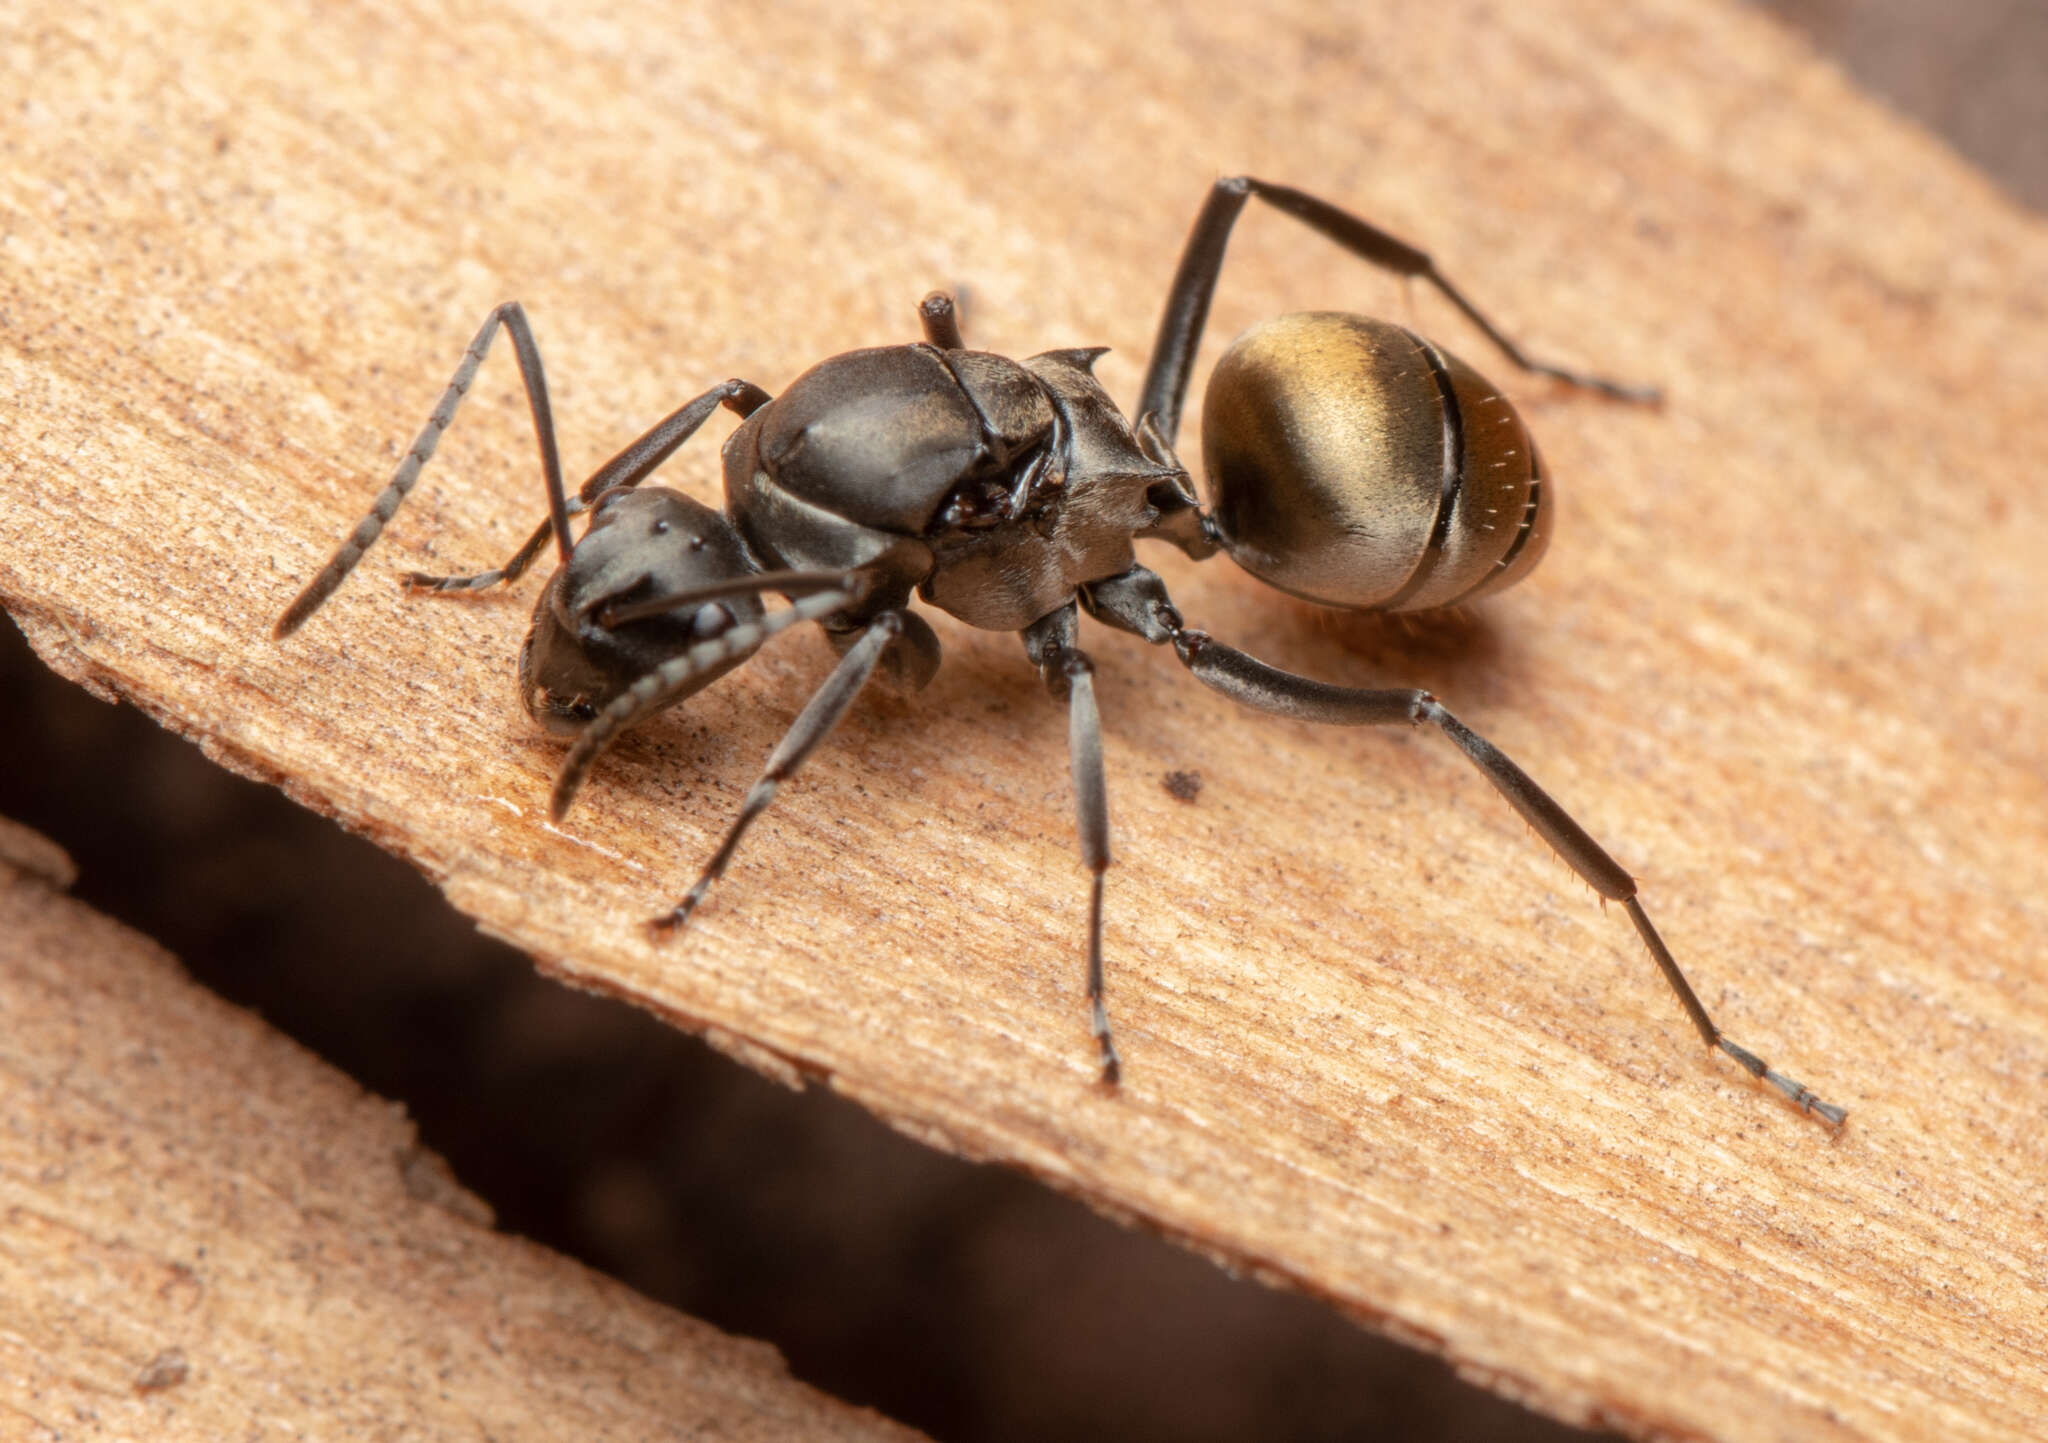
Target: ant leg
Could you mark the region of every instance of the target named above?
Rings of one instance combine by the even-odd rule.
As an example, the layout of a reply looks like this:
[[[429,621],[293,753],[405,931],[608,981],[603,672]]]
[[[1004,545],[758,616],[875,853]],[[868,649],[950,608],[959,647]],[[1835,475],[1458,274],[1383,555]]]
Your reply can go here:
[[[720,404],[745,420],[771,400],[770,394],[756,384],[736,377],[713,387],[670,414],[598,468],[579,490],[579,499],[587,505],[595,502],[606,490],[635,488],[695,434]]]
[[[700,395],[659,422],[599,468],[565,504],[567,516],[581,515],[606,490],[635,488],[694,435],[721,403],[744,419],[770,400],[768,393],[749,382],[734,378]],[[473,593],[519,580],[544,548],[553,528],[552,518],[543,522],[514,555],[499,569],[466,576],[438,576],[417,572],[408,573],[403,583],[408,591],[423,594]]]
[[[1606,899],[1621,902],[1642,941],[1707,1046],[1725,1052],[1753,1076],[1772,1085],[1804,1111],[1837,1128],[1848,1114],[1731,1040],[1714,1024],[1639,902],[1635,881],[1566,811],[1500,750],[1464,725],[1428,692],[1411,689],[1353,689],[1316,681],[1274,668],[1184,625],[1159,578],[1140,566],[1083,591],[1084,602],[1098,619],[1160,645],[1170,643],[1182,663],[1204,685],[1243,704],[1292,719],[1335,725],[1431,724],[1444,734],[1569,867]]]
[[[925,296],[919,306],[920,319],[924,338],[928,344],[943,350],[961,350],[967,348],[959,324],[954,298],[947,292],[935,290]]]
[[[1193,365],[1234,224],[1252,195],[1292,216],[1365,261],[1403,276],[1425,279],[1465,314],[1518,368],[1627,401],[1653,404],[1659,393],[1558,367],[1530,358],[1437,269],[1427,253],[1306,192],[1244,176],[1218,179],[1194,224],[1169,291],[1136,415],[1153,415],[1168,445],[1175,443]]]
[[[322,569],[283,612],[273,627],[273,639],[281,639],[292,633],[337,589],[403,503],[454,417],[501,325],[511,337],[529,402],[550,503],[550,528],[564,562],[572,548],[559,457],[541,358],[522,308],[516,300],[494,308],[470,343],[444,393],[372,507]]]
[[[793,775],[816,746],[836,727],[870,678],[888,645],[901,633],[901,613],[891,611],[877,615],[808,702],[775,749],[720,844],[685,897],[670,911],[650,924],[664,932],[682,927],[716,880],[722,876],[747,828],[773,801],[780,783]]]
[[[858,573],[845,573],[839,589],[806,596],[782,610],[730,628],[660,663],[607,703],[576,736],[560,768],[550,797],[549,820],[561,822],[595,761],[620,734],[678,699],[702,673],[752,652],[772,636],[803,621],[821,621],[855,605],[865,593]],[[716,583],[696,593],[667,598],[674,609],[708,597],[741,594],[749,580],[757,584],[752,589],[778,589],[792,573],[772,573],[732,583]]]
[[[1089,658],[1073,645],[1078,630],[1077,609],[1072,602],[1023,631],[1027,653],[1038,668],[1050,694],[1068,702],[1070,763],[1076,807],[1077,829],[1083,861],[1091,875],[1087,964],[1087,993],[1091,1009],[1091,1028],[1099,1047],[1102,1080],[1113,1087],[1120,1079],[1120,1060],[1113,1043],[1104,1001],[1103,924],[1104,877],[1110,863],[1108,813],[1100,718],[1093,686],[1093,667]]]

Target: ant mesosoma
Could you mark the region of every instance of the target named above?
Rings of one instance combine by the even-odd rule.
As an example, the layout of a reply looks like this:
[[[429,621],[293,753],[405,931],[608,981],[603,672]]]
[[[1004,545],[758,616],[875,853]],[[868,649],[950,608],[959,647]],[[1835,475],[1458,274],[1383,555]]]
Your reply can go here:
[[[1217,182],[1197,218],[1174,278],[1132,425],[1092,376],[1099,349],[1059,349],[1018,361],[965,348],[950,297],[935,292],[920,305],[924,342],[854,351],[819,362],[777,398],[738,378],[714,387],[659,422],[566,495],[539,351],[517,302],[493,310],[375,506],[275,625],[279,639],[296,629],[339,585],[412,489],[501,326],[510,334],[533,415],[550,515],[502,569],[467,577],[407,576],[413,592],[472,592],[518,580],[552,539],[561,564],[541,595],[518,662],[521,702],[541,725],[574,738],[550,797],[560,820],[598,756],[621,733],[743,663],[770,635],[803,621],[820,622],[840,660],[783,737],[694,886],[656,926],[680,927],[725,869],[747,828],[876,675],[911,691],[929,683],[941,660],[937,635],[910,607],[912,594],[975,627],[1017,631],[1052,696],[1066,700],[1080,848],[1090,879],[1087,987],[1104,1080],[1115,1083],[1120,1067],[1103,1004],[1102,900],[1110,852],[1100,724],[1089,657],[1076,645],[1079,612],[1171,650],[1198,680],[1233,700],[1289,718],[1342,725],[1428,724],[1440,730],[1581,878],[1623,908],[1703,1040],[1831,1126],[1847,1114],[1727,1038],[1712,1021],[1638,901],[1634,879],[1513,762],[1420,689],[1351,689],[1288,674],[1184,625],[1160,578],[1134,561],[1134,539],[1162,539],[1198,561],[1222,550],[1260,580],[1317,604],[1363,611],[1423,611],[1473,600],[1526,576],[1546,549],[1553,485],[1515,408],[1465,363],[1403,327],[1324,311],[1278,317],[1241,336],[1214,368],[1202,416],[1207,509],[1173,451],[1191,370],[1234,223],[1253,195],[1374,265],[1432,284],[1520,369],[1629,401],[1653,394],[1531,360],[1415,248],[1307,193],[1243,176]],[[640,485],[722,405],[744,418],[723,447],[724,513],[668,489]],[[580,542],[569,523],[589,513]],[[768,613],[768,592],[791,604]]]

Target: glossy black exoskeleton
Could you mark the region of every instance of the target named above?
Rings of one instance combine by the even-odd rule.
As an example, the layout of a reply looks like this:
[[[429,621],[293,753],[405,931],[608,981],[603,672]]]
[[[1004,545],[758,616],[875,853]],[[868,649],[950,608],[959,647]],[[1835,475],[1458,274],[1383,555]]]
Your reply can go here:
[[[772,634],[801,620],[821,622],[841,659],[786,733],[694,887],[657,925],[680,926],[724,870],[743,832],[878,672],[901,688],[920,689],[939,667],[939,638],[911,608],[914,597],[978,628],[1016,631],[1052,694],[1067,701],[1081,853],[1091,879],[1086,982],[1105,1080],[1120,1071],[1103,1003],[1102,898],[1110,855],[1100,727],[1089,657],[1077,647],[1079,613],[1171,649],[1197,679],[1234,700],[1287,717],[1344,725],[1429,724],[1441,731],[1581,878],[1624,909],[1703,1040],[1831,1126],[1847,1115],[1721,1034],[1639,904],[1633,879],[1522,770],[1422,690],[1345,688],[1284,673],[1185,625],[1159,577],[1136,562],[1134,541],[1157,538],[1200,560],[1220,550],[1275,587],[1335,608],[1409,612],[1453,605],[1507,586],[1534,567],[1547,543],[1555,491],[1521,419],[1500,392],[1457,358],[1402,327],[1334,311],[1283,316],[1243,335],[1215,367],[1204,405],[1205,508],[1173,451],[1191,371],[1231,230],[1254,195],[1370,262],[1437,287],[1519,368],[1628,400],[1651,395],[1530,360],[1414,248],[1307,193],[1248,178],[1219,180],[1195,223],[1172,286],[1133,424],[1094,379],[1095,349],[1053,350],[1019,361],[965,348],[949,298],[935,293],[921,305],[923,343],[849,352],[817,364],[775,398],[745,380],[715,386],[658,423],[567,495],[538,351],[521,307],[509,302],[489,315],[436,408],[369,515],[276,623],[278,638],[296,629],[341,582],[411,490],[501,325],[516,349],[539,443],[550,517],[502,569],[467,577],[408,576],[415,591],[473,591],[517,579],[553,538],[561,565],[540,596],[519,666],[522,702],[541,724],[574,737],[550,801],[559,820],[600,752],[620,733],[741,664]],[[724,447],[724,511],[643,482],[723,404],[744,418]],[[587,510],[590,523],[578,541],[570,519]]]

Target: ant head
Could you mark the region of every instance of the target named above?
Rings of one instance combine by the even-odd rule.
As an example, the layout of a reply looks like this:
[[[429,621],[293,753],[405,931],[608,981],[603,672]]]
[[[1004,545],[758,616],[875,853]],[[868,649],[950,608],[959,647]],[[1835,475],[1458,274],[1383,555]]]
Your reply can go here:
[[[554,733],[575,734],[609,703],[665,661],[740,624],[758,621],[764,609],[758,596],[739,596],[662,608],[661,600],[752,574],[759,569],[723,514],[677,492],[650,487],[607,491],[594,502],[589,529],[540,597],[520,661],[521,698],[530,716]],[[704,672],[677,700],[708,684],[746,659],[746,652]]]

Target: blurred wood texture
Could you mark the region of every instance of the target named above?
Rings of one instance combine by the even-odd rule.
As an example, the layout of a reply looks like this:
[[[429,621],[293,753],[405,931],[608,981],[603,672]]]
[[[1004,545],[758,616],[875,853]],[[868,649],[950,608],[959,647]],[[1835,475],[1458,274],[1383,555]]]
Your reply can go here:
[[[418,1144],[401,1108],[370,1095],[246,1013],[194,985],[161,949],[52,889],[47,873],[64,855],[25,829],[0,821],[0,1117],[0,1434],[10,1439],[441,1438],[644,1440],[672,1438],[910,1440],[921,1436],[793,1381],[772,1347],[728,1337],[528,1242],[490,1231],[490,1212]]]
[[[85,4],[19,12],[5,30],[0,327],[1,597],[45,659],[416,862],[463,909],[574,984],[627,996],[777,1075],[840,1090],[932,1145],[1004,1162],[1237,1267],[1308,1291],[1536,1407],[1648,1437],[2005,1439],[2047,1434],[2048,756],[2048,503],[2031,470],[2048,444],[2048,239],[2041,224],[1760,17],[1722,0],[1451,2],[1373,19],[1302,2],[1154,13],[1089,6],[548,7]],[[1111,392],[1131,396],[1185,228],[1212,177],[1241,170],[1307,186],[1417,241],[1534,353],[1665,388],[1662,410],[1609,405],[1512,372],[1454,312],[1255,208],[1240,227],[1211,339],[1285,308],[1348,307],[1414,323],[1497,377],[1523,407],[1563,488],[1557,542],[1538,576],[1450,633],[1322,618],[1234,571],[1150,552],[1192,623],[1311,676],[1429,687],[1548,786],[1643,881],[1646,904],[1727,1031],[1852,1111],[1835,1137],[1703,1050],[1620,914],[1603,910],[1438,736],[1320,730],[1232,710],[1154,648],[1091,631],[1109,740],[1111,1004],[1128,1071],[1118,1094],[1097,1087],[1080,986],[1085,900],[1066,779],[1065,724],[1011,639],[938,620],[948,664],[922,696],[866,700],[761,825],[686,936],[656,945],[639,923],[680,893],[831,655],[800,634],[609,755],[561,831],[542,810],[560,750],[518,712],[512,668],[533,592],[456,604],[404,600],[401,572],[494,565],[542,511],[532,443],[509,360],[497,356],[410,506],[327,611],[281,647],[268,623],[371,500],[493,302],[523,299],[541,335],[569,466],[587,470],[681,399],[730,374],[776,388],[834,351],[914,338],[914,302],[933,284],[963,289],[973,341],[1008,353],[1099,342]],[[664,479],[715,500],[714,441],[673,461]],[[1160,786],[1169,769],[1202,773],[1192,807]]]

